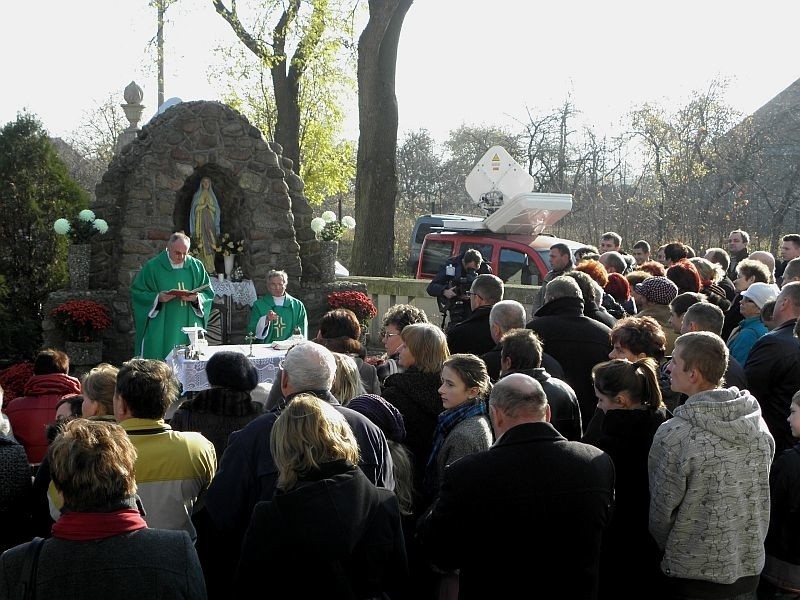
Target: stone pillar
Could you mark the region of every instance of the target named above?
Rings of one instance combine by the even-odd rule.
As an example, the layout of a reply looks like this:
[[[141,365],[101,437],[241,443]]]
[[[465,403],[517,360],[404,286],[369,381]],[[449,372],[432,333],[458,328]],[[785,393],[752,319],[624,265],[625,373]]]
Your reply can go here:
[[[119,136],[115,150],[116,155],[123,149],[122,148],[135,139],[139,129],[138,124],[145,106],[141,104],[143,97],[143,90],[133,81],[124,89],[124,98],[126,103],[121,105],[129,122],[129,126]]]

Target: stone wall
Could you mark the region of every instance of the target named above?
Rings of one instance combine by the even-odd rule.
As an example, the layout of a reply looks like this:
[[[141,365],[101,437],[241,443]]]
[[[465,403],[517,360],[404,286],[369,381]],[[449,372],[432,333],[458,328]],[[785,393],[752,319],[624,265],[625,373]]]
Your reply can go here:
[[[281,146],[265,141],[260,131],[238,112],[221,103],[198,101],[177,104],[151,120],[112,162],[96,189],[96,199],[91,209],[109,223],[109,232],[92,245],[90,289],[107,291],[112,313],[113,329],[106,338],[104,359],[117,365],[133,355],[134,328],[130,302],[130,286],[144,262],[163,250],[172,231],[189,231],[189,211],[193,194],[204,176],[210,177],[220,206],[221,231],[246,240],[246,250],[239,258],[245,277],[253,279],[259,296],[266,293],[265,273],[271,269],[283,269],[290,275],[290,292],[315,307],[321,290],[315,283],[319,278],[318,256],[319,246],[310,227],[312,211],[303,194],[303,183],[293,171],[291,161],[280,156]],[[247,321],[239,309],[233,325]]]

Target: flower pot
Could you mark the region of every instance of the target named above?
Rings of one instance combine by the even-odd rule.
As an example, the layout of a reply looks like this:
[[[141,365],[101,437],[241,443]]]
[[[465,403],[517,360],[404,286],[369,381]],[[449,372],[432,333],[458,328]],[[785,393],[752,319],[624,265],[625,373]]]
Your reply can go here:
[[[227,279],[229,279],[234,266],[235,255],[224,255],[223,260],[224,258],[224,271]]]
[[[72,365],[90,365],[95,366],[102,361],[102,342],[97,341],[91,342],[81,342],[67,341],[65,344],[65,349]]]
[[[75,290],[87,290],[89,286],[91,248],[91,244],[71,244],[68,248],[68,264],[70,280],[70,289]]]
[[[335,281],[335,267],[338,251],[338,241],[332,241],[320,240],[320,282],[331,282]]]

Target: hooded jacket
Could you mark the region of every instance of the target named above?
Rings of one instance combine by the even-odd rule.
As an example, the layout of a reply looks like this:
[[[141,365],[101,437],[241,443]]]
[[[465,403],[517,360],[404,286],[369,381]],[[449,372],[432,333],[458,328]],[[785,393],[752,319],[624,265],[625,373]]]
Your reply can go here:
[[[745,390],[719,388],[690,395],[685,404],[676,408],[673,417],[658,428],[649,453],[649,483],[651,500],[649,522],[650,532],[664,553],[660,568],[667,576],[723,584],[731,584],[744,577],[757,577],[763,568],[765,556],[763,545],[769,523],[769,471],[775,448],[775,442],[767,427],[756,399]]]

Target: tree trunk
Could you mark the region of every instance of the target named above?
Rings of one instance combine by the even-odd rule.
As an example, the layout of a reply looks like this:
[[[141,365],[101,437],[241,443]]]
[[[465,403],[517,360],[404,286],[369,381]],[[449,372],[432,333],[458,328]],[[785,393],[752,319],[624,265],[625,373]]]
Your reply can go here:
[[[369,20],[359,39],[358,55],[359,135],[355,192],[355,212],[356,226],[351,273],[368,276],[390,276],[394,266],[394,229],[397,182],[396,154],[397,146],[398,110],[395,89],[396,61],[400,34],[405,16],[414,0],[369,0]]]

